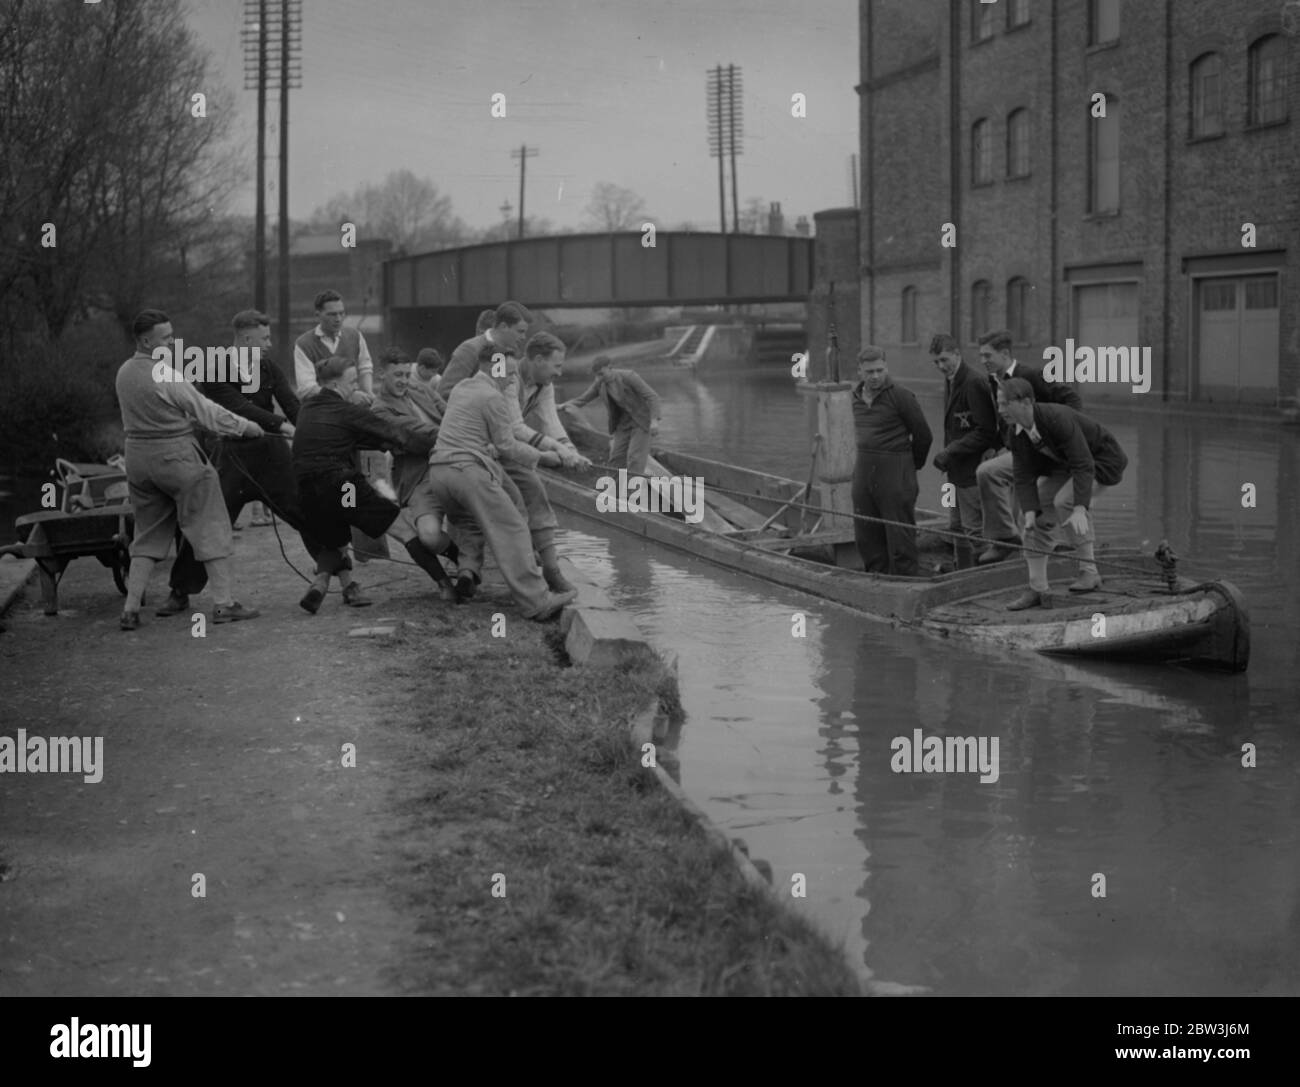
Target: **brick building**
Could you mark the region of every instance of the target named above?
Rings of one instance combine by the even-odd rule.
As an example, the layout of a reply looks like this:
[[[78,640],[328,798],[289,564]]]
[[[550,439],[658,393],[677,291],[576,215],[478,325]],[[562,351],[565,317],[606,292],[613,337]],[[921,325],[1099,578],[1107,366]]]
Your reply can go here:
[[[1047,346],[1150,346],[1152,363],[1150,398],[1256,404],[1294,410],[1300,403],[1300,70],[1300,4],[1262,0],[860,0],[862,212],[854,227],[858,235],[862,340],[885,346],[898,374],[932,376],[925,352],[931,333],[952,330],[966,346],[991,327],[1012,328],[1020,356],[1041,366]],[[1086,398],[1134,396],[1128,383],[1087,387]],[[956,247],[940,245],[947,222],[955,227]]]

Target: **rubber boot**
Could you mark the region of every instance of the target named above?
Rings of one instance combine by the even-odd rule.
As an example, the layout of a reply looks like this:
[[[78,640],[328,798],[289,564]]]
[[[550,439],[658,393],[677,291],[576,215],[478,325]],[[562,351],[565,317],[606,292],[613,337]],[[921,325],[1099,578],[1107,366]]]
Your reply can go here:
[[[448,575],[436,555],[423,546],[418,539],[412,539],[404,545],[412,560],[424,570],[435,582],[439,588],[439,598],[445,602],[455,602],[455,590]]]

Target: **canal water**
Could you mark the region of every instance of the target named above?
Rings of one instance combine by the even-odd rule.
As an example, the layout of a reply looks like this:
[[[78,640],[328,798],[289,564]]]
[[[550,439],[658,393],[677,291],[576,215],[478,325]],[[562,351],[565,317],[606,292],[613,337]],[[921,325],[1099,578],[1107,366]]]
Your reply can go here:
[[[1253,661],[1246,676],[1205,675],[1175,668],[1068,664],[982,652],[896,631],[826,602],[726,571],[566,514],[563,548],[635,615],[656,644],[677,657],[688,718],[677,748],[681,784],[714,820],[772,864],[777,888],[788,894],[800,874],[807,896],[791,900],[844,946],[866,976],[939,994],[1295,995],[1300,992],[1300,495],[1300,434],[1271,424],[1099,410],[1095,413],[1116,435],[1131,458],[1125,482],[1106,496],[1096,514],[1101,538],[1153,546],[1162,538],[1239,585],[1252,608]],[[809,446],[801,403],[785,370],[686,371],[638,366],[664,399],[663,445],[800,479],[807,478]],[[931,734],[998,738],[1000,776],[985,784],[976,775],[894,774],[891,740]],[[0,480],[0,519],[33,509],[39,479]],[[929,467],[921,475],[921,505],[938,508],[941,477]],[[917,387],[932,427],[939,422],[937,387]],[[806,616],[806,638],[792,637],[794,614]],[[1256,767],[1242,767],[1242,745],[1254,744]],[[1256,486],[1255,508],[1241,505],[1246,483]]]
[[[687,714],[678,747],[681,784],[715,821],[772,864],[777,889],[788,896],[802,874],[807,896],[791,900],[843,944],[865,976],[942,995],[1271,995],[1300,993],[1300,581],[1295,540],[1300,526],[1300,446],[1295,432],[1271,425],[1114,412],[1096,411],[1130,455],[1126,479],[1097,510],[1100,538],[1154,546],[1161,538],[1238,584],[1252,608],[1253,660],[1247,676],[1203,674],[1172,667],[1077,665],[982,652],[894,630],[826,602],[725,571],[579,518],[569,517],[563,545],[678,663]],[[810,453],[801,404],[785,371],[690,372],[642,367],[664,402],[662,445],[804,479]],[[922,734],[999,738],[1000,777],[893,773],[892,739]],[[922,504],[937,508],[941,477],[929,467],[921,477]],[[939,422],[938,389],[917,387],[932,426]],[[806,615],[806,638],[792,636],[794,614]],[[1255,508],[1241,505],[1245,483],[1256,485]],[[1256,766],[1242,767],[1244,744],[1254,744]]]

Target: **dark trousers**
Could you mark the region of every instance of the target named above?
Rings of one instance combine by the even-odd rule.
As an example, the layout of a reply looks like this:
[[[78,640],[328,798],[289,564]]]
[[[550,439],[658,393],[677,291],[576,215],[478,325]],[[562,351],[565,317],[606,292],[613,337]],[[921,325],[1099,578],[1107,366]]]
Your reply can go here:
[[[300,499],[307,530],[321,547],[316,557],[316,572],[334,575],[353,568],[346,551],[354,528],[373,538],[383,537],[401,511],[398,505],[380,495],[360,473],[343,474],[327,473],[318,475],[297,477]],[[353,490],[345,491],[344,484],[351,484]]]
[[[280,518],[299,533],[308,552],[315,559],[321,550],[307,530],[292,469],[289,443],[276,435],[237,443],[214,438],[204,444],[218,474],[222,495],[232,526],[248,502],[262,501]],[[179,595],[198,594],[207,584],[207,572],[203,563],[197,560],[189,540],[178,531],[176,535],[177,555],[170,574],[169,583],[172,590]]]
[[[915,525],[915,504],[919,493],[916,472],[911,453],[884,453],[858,450],[852,485],[854,513]],[[903,576],[915,576],[919,573],[915,528],[890,526],[855,520],[855,538],[866,571]]]

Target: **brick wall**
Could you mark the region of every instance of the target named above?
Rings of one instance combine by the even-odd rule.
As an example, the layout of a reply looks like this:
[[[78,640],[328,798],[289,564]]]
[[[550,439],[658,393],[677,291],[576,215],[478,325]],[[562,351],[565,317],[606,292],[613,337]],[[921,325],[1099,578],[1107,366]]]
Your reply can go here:
[[[1031,5],[1029,25],[1009,31],[1000,10],[992,40],[971,43],[970,0],[860,0],[864,42],[870,13],[871,40],[862,49],[861,113],[863,173],[863,334],[909,366],[917,350],[898,343],[901,290],[918,287],[918,334],[924,342],[933,331],[953,330],[970,356],[972,283],[985,279],[991,286],[990,325],[1006,325],[1007,281],[1018,275],[1030,282],[1029,341],[1016,355],[1041,365],[1044,347],[1063,344],[1077,329],[1069,277],[1087,276],[1089,265],[1130,264],[1139,268],[1139,344],[1153,347],[1152,397],[1189,398],[1194,388],[1195,314],[1186,258],[1242,257],[1241,223],[1256,224],[1259,250],[1286,250],[1276,261],[1282,272],[1279,401],[1293,405],[1300,386],[1300,299],[1293,281],[1300,239],[1300,38],[1286,38],[1289,124],[1246,130],[1247,47],[1261,35],[1280,28],[1280,6],[1272,0],[1124,0],[1117,43],[1090,47],[1087,0]],[[1120,111],[1120,208],[1116,214],[1090,214],[1089,109],[1095,91]],[[1226,135],[1216,139],[1189,141],[1190,62],[1209,48],[1222,52]],[[1020,106],[1030,110],[1030,175],[1021,180],[1006,177],[1007,114]],[[990,119],[995,180],[978,188],[971,185],[971,128],[981,116]],[[957,205],[957,251],[938,250],[939,228]],[[1088,399],[1133,395],[1126,386],[1092,385]],[[960,153],[959,190],[950,191],[952,128]],[[1056,259],[1053,265],[1052,154],[1056,153]],[[959,123],[952,126],[949,105],[955,79]],[[952,263],[959,271],[957,298],[950,297]],[[953,18],[958,19],[955,63],[949,35]]]

